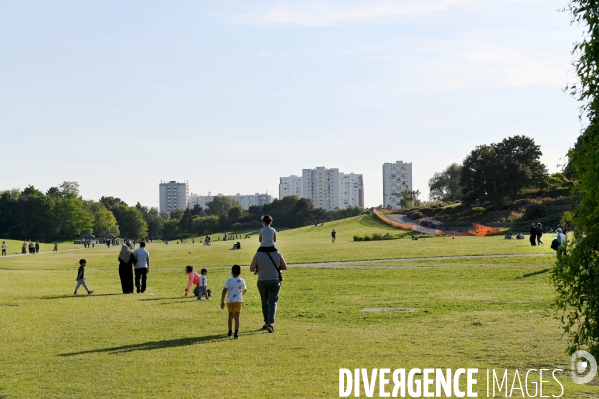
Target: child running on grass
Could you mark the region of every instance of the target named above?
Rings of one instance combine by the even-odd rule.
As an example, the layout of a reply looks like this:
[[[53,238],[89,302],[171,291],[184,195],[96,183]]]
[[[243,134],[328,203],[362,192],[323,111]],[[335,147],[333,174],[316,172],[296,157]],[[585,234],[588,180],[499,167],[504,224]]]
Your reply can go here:
[[[195,284],[196,286],[193,291],[195,297],[196,295],[196,298],[199,294],[200,275],[195,271],[193,266],[186,266],[185,270],[188,276],[188,282],[187,286],[185,290],[185,296],[187,296],[190,288],[192,284]]]
[[[78,294],[78,290],[81,285],[85,288],[87,292],[91,295],[94,291],[89,290],[89,289],[86,283],[85,274],[86,259],[81,259],[79,262],[80,266],[78,270],[77,278],[76,279],[77,283],[75,288],[74,295]]]
[[[202,296],[206,296],[206,300],[209,300],[211,295],[209,290],[207,288],[207,269],[203,268],[201,271],[198,288],[198,300],[201,300]]]
[[[243,302],[243,295],[248,291],[244,280],[239,277],[241,274],[241,267],[237,264],[232,266],[232,277],[227,280],[224,286],[221,299],[221,309],[224,309],[225,303],[225,296],[228,292],[227,302],[228,314],[228,337],[232,337],[232,329],[233,319],[235,322],[235,328],[234,339],[239,339],[240,314]]]

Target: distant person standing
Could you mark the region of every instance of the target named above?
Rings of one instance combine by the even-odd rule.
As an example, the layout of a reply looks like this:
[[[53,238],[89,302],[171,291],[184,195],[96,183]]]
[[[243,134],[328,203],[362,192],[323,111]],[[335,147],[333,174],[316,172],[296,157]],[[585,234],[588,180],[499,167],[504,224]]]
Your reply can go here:
[[[54,243],[54,246],[53,251],[56,252],[58,251],[58,243]]]
[[[7,245],[5,241],[3,241],[2,246],[2,255],[0,256],[5,257],[7,256]]]
[[[336,231],[333,229],[331,233],[332,241],[332,243],[335,243],[336,237]]]
[[[531,246],[536,246],[536,239],[537,231],[533,222],[531,225],[530,231],[530,235],[529,239]]]
[[[566,236],[563,232],[562,228],[560,227],[561,228],[557,228],[557,240],[558,246],[560,246],[565,245],[567,241],[567,237]]]
[[[135,267],[135,284],[137,293],[144,293],[146,289],[147,283],[147,275],[150,270],[150,256],[149,252],[145,248],[145,242],[139,242],[140,247],[133,252]]]
[[[39,253],[40,246],[38,242],[36,242],[35,245],[35,252],[36,254]]]
[[[541,240],[542,234],[543,236],[543,231],[542,224],[540,223],[538,223],[536,229],[536,233],[537,245],[544,245],[544,244]]]

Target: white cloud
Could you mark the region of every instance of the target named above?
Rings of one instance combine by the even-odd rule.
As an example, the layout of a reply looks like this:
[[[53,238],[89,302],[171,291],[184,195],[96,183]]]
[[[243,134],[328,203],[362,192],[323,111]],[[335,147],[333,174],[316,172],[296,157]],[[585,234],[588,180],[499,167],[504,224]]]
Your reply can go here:
[[[245,12],[239,12],[240,6],[235,7],[237,11],[231,13],[223,11],[213,12],[214,16],[229,16],[239,22],[255,25],[287,25],[310,26],[325,26],[346,23],[352,24],[383,20],[395,20],[413,15],[426,14],[441,11],[453,5],[474,2],[475,0],[413,0],[400,2],[394,1],[383,1],[329,2],[308,1],[296,2],[277,2],[250,8],[245,7]]]
[[[350,57],[373,59],[381,61],[369,82],[346,86],[345,98],[347,102],[369,103],[376,108],[376,98],[388,101],[390,97],[408,95],[415,92],[430,91],[444,91],[471,87],[482,88],[501,88],[539,85],[563,87],[576,76],[570,71],[569,59],[554,49],[540,49],[535,42],[516,42],[512,40],[496,40],[480,36],[476,39],[444,39],[404,38],[386,43],[371,45],[359,45],[340,51],[343,56]],[[563,53],[567,54],[567,43],[554,45],[563,47]],[[386,82],[382,86],[379,82]]]

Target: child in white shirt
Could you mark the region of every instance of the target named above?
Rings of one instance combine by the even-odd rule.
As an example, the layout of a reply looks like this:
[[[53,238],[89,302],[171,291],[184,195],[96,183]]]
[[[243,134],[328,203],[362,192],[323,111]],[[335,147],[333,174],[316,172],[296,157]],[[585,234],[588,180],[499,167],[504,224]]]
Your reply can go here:
[[[228,316],[228,337],[232,337],[232,329],[233,319],[235,322],[235,330],[234,339],[239,339],[240,314],[243,302],[243,295],[248,291],[244,280],[239,277],[241,273],[241,267],[237,264],[232,266],[232,277],[227,280],[222,291],[221,304],[221,309],[224,309],[225,303],[225,296],[228,292],[227,300]]]

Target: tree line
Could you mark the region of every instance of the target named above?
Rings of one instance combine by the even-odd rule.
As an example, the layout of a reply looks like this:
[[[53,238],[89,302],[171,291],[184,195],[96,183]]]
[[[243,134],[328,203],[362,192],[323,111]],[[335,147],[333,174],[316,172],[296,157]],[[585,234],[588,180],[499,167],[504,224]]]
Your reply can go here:
[[[234,199],[224,196],[218,196],[203,209],[199,206],[189,209],[178,209],[171,212],[161,212],[156,208],[149,208],[138,203],[133,207],[117,197],[103,196],[99,201],[85,200],[80,196],[78,183],[65,181],[58,186],[49,188],[45,193],[30,185],[23,190],[14,189],[0,192],[0,237],[15,239],[30,239],[42,241],[50,241],[72,239],[88,232],[100,237],[107,233],[130,238],[160,237],[171,239],[208,234],[230,230],[252,229],[260,226],[260,217],[264,214],[269,214],[275,218],[275,225],[279,227],[292,228],[358,215],[363,212],[363,208],[351,207],[346,209],[331,211],[315,208],[311,199],[287,197],[262,206],[253,206],[247,211]]]
[[[237,200],[225,196],[216,196],[212,202],[208,203],[205,210],[197,205],[193,208],[182,210],[178,209],[170,213],[170,218],[164,222],[163,235],[164,239],[174,239],[182,237],[195,236],[230,230],[248,230],[261,227],[260,219],[262,215],[267,214],[271,215],[275,221],[273,225],[278,228],[295,228],[359,215],[363,213],[365,209],[358,207],[351,207],[330,211],[319,208],[315,208],[312,200],[295,196],[289,196],[282,199],[274,199],[272,203],[259,206],[251,206],[248,210],[244,210]]]
[[[566,167],[562,173],[548,174],[546,166],[541,162],[542,151],[532,138],[521,135],[505,138],[501,142],[476,146],[466,157],[461,164],[453,163],[441,172],[436,172],[429,181],[430,203],[449,202],[459,200],[466,204],[473,205],[490,203],[499,211],[507,201],[514,201],[521,194],[527,190],[548,190],[569,185],[574,178],[570,165]]]

